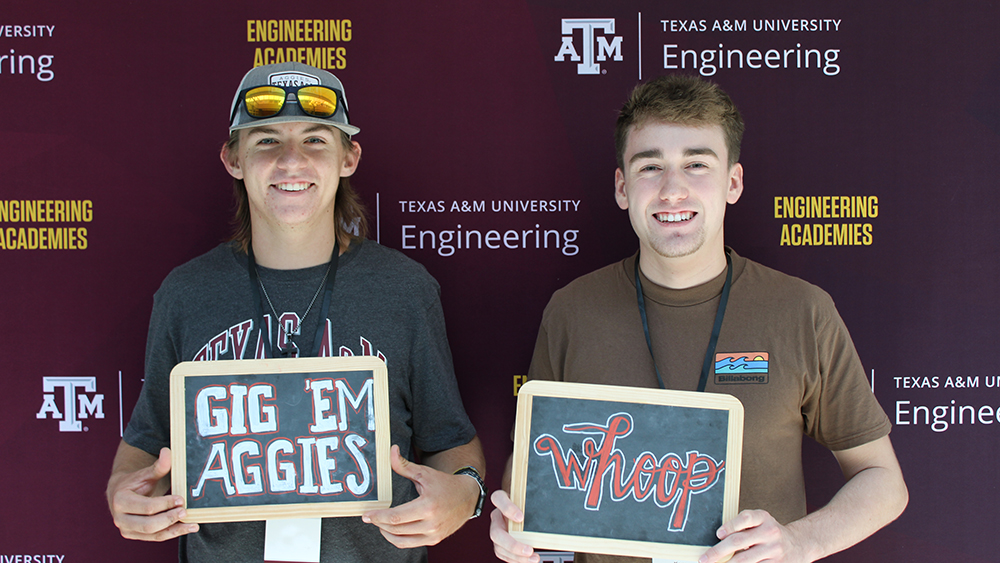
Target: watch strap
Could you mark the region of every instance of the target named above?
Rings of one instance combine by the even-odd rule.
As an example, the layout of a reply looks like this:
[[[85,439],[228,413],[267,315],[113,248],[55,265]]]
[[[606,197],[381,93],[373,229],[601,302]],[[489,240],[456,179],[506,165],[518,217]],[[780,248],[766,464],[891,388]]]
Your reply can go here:
[[[465,466],[452,473],[455,475],[466,475],[475,479],[480,489],[480,493],[473,513],[470,518],[475,518],[481,515],[485,499],[487,495],[487,488],[479,472],[475,467],[469,466]]]

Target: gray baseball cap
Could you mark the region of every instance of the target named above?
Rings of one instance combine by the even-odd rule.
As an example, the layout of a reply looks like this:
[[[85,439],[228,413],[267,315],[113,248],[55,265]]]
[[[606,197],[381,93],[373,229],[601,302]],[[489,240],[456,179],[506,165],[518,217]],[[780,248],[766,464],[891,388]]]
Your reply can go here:
[[[343,131],[349,135],[360,133],[359,128],[349,123],[346,94],[340,80],[332,74],[324,70],[298,62],[286,62],[257,67],[249,71],[242,80],[233,101],[231,116],[230,133],[237,130],[274,123],[293,122],[313,122],[327,124]],[[248,89],[268,85],[286,87],[323,86],[336,90],[339,98],[336,110],[332,116],[326,118],[309,115],[303,111],[299,104],[295,93],[288,91],[284,105],[276,115],[264,118],[255,118],[250,116],[245,109],[245,102],[241,95]]]

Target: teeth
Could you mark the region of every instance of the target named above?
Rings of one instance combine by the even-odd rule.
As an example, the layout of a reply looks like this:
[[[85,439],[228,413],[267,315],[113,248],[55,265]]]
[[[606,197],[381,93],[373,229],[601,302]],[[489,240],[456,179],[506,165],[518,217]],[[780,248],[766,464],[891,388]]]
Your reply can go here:
[[[294,192],[306,190],[310,184],[308,183],[281,183],[276,186],[279,190],[285,191]]]
[[[689,220],[693,217],[693,212],[684,212],[682,213],[662,213],[656,214],[657,220],[661,222],[665,222],[669,223],[678,222]]]

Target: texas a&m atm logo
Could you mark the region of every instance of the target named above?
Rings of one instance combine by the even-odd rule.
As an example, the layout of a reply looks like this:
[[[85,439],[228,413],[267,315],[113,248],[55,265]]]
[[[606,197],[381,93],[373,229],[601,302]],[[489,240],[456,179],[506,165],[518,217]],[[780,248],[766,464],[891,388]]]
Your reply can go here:
[[[622,36],[614,36],[615,30],[615,18],[583,18],[581,19],[561,19],[562,42],[559,51],[553,59],[557,62],[565,62],[567,54],[570,61],[578,62],[577,69],[577,74],[584,75],[602,74],[602,70],[598,62],[606,61],[610,57],[615,61],[623,61],[621,52]],[[582,31],[581,57],[574,41],[574,33],[577,29]]]
[[[99,419],[104,419],[103,404],[104,394],[96,394],[96,377],[90,376],[52,376],[43,378],[43,403],[36,415],[37,420],[47,418],[60,419],[59,428],[60,432],[80,432],[84,430],[81,419],[92,417]],[[61,389],[63,397],[62,411],[57,404],[55,390]]]

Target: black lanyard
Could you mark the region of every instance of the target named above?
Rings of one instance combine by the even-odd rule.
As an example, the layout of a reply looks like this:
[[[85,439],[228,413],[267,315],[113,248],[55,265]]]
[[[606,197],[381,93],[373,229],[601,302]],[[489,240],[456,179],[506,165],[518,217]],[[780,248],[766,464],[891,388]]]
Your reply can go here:
[[[256,318],[260,321],[259,334],[261,338],[266,341],[266,356],[274,359],[273,348],[278,348],[279,357],[290,357],[297,348],[289,337],[288,339],[292,346],[282,349],[277,342],[281,329],[279,319],[273,319],[276,325],[275,336],[275,342],[273,347],[270,337],[264,338],[264,330],[266,325],[263,306],[263,297],[256,267],[252,245],[248,249],[248,271],[255,298]],[[312,348],[306,356],[312,356],[318,353],[325,330],[326,319],[332,299],[332,293],[339,260],[339,244],[335,242],[331,258],[328,275],[326,279],[323,302],[320,310],[322,314],[318,324]]]
[[[703,392],[707,384],[708,375],[713,363],[713,358],[724,317],[732,282],[732,266],[730,254],[726,249],[727,272],[726,279],[722,291],[714,324],[704,360],[698,387],[698,392]],[[635,263],[635,282],[638,306],[645,336],[660,388],[666,389],[663,379],[657,367],[650,336],[644,299],[640,280],[639,261],[638,254]]]

